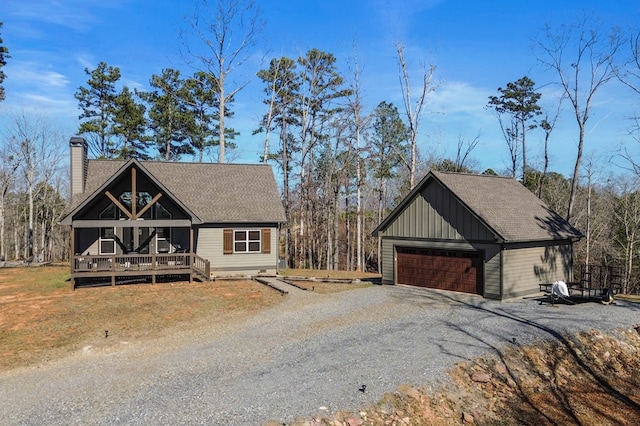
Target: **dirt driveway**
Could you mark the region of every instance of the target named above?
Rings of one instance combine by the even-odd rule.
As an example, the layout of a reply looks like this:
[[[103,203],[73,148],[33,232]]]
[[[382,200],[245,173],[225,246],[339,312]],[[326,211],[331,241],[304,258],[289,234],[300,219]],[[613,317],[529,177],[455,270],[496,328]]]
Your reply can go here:
[[[375,286],[336,294],[318,294],[291,288],[286,301],[241,322],[229,324],[222,329],[204,328],[153,341],[111,341],[103,346],[80,348],[75,356],[43,365],[11,371],[0,375],[0,418],[3,424],[109,424],[261,424],[269,420],[287,421],[338,410],[354,410],[377,401],[384,393],[393,391],[401,384],[436,386],[447,381],[446,371],[456,363],[507,345],[527,344],[540,339],[554,339],[563,333],[596,328],[605,330],[638,322],[640,305],[622,302],[609,306],[594,303],[550,307],[533,300],[499,303],[472,296],[396,286]]]

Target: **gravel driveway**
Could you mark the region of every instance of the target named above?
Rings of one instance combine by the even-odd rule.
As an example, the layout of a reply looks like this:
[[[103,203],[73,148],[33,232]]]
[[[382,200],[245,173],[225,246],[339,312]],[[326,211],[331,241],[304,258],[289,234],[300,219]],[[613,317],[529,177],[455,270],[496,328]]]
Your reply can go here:
[[[480,297],[397,286],[374,286],[369,288],[327,295],[305,292],[292,287],[284,302],[247,319],[227,325],[225,329],[199,329],[182,335],[145,342],[119,342],[115,347],[100,349],[86,348],[75,356],[43,365],[0,374],[0,424],[51,425],[89,424],[154,424],[259,425],[269,420],[286,421],[341,410],[354,410],[376,402],[384,393],[393,391],[402,383],[434,387],[447,381],[445,371],[457,362],[509,345],[529,343],[535,340],[553,338],[559,333],[598,328],[628,327],[640,321],[640,305],[620,301],[611,306],[589,303],[551,307],[531,299],[505,303],[484,300]],[[364,383],[367,392],[358,391]]]

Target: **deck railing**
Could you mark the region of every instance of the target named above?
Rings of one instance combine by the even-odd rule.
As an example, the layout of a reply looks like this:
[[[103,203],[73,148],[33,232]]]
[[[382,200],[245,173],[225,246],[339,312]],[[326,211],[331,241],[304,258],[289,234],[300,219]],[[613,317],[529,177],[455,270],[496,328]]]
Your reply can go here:
[[[210,275],[210,263],[208,260],[201,257],[194,253],[192,264],[194,270],[207,279],[209,279]]]
[[[136,254],[114,255],[77,255],[73,257],[72,274],[73,288],[77,287],[75,278],[110,277],[113,286],[118,281],[117,277],[150,276],[154,284],[157,276],[189,274],[189,281],[196,277],[201,280],[210,280],[210,261],[192,253],[172,253],[170,254]]]

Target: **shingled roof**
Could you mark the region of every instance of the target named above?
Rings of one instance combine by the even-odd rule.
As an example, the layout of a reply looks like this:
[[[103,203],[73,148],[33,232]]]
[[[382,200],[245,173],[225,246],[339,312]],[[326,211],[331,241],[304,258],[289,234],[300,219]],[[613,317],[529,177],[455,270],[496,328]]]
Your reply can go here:
[[[422,192],[427,185],[436,181],[451,191],[466,208],[495,233],[497,237],[506,242],[515,242],[578,239],[583,237],[582,233],[575,228],[519,182],[515,179],[496,176],[430,171],[423,179],[390,215],[379,226],[376,231],[385,229],[391,222],[418,193]]]
[[[126,160],[89,160],[84,192],[73,198],[70,214],[95,195],[95,192],[131,165],[135,164],[168,191],[172,197],[193,213],[202,223],[261,222],[280,223],[286,221],[284,210],[271,166],[263,165],[169,162]]]

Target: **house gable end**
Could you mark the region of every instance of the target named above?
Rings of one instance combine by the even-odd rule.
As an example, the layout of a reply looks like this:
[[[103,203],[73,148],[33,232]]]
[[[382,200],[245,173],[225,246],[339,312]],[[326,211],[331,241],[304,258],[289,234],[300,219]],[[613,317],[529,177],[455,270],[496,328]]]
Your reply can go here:
[[[496,237],[494,233],[467,208],[450,190],[435,179],[429,179],[420,186],[420,190],[415,192],[409,202],[405,204],[400,212],[395,212],[394,218],[381,233],[386,236],[391,236],[401,238],[413,238],[474,241],[495,241]]]
[[[73,220],[99,220],[101,213],[110,206],[114,205],[121,218],[136,219],[145,217],[145,212],[148,216],[148,207],[144,210],[146,204],[158,204],[171,215],[171,219],[186,219],[196,223],[201,222],[177,197],[165,188],[163,184],[159,181],[137,160],[133,159],[125,163],[116,173],[111,176],[63,219],[62,224],[71,225]],[[133,199],[137,200],[136,209],[132,208]],[[135,197],[130,196],[135,192]]]

